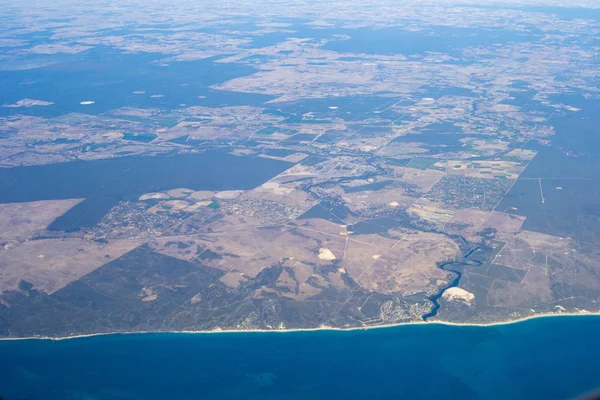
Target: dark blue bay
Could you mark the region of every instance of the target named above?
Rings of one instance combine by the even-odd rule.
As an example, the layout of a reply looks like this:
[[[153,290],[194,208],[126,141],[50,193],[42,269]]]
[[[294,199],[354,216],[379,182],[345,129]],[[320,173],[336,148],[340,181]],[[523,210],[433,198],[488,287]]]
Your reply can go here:
[[[95,225],[115,205],[121,200],[137,199],[143,193],[184,187],[196,190],[213,190],[250,189],[261,184],[290,167],[291,163],[277,160],[255,157],[240,157],[217,151],[208,151],[200,154],[174,154],[158,156],[136,156],[61,163],[0,169],[0,204],[4,203],[73,198],[84,198],[85,200],[58,218],[49,226],[50,230],[74,230]]]
[[[181,62],[161,62],[162,55],[152,53],[134,54],[125,54],[109,48],[98,47],[76,55],[61,56],[54,64],[38,68],[15,71],[0,71],[0,105],[11,104],[25,98],[54,102],[48,107],[16,108],[0,107],[0,116],[16,114],[28,114],[46,117],[51,117],[73,112],[97,114],[121,107],[160,107],[168,109],[181,108],[180,104],[215,107],[245,105],[260,105],[274,97],[268,95],[236,93],[214,90],[210,86],[235,78],[252,74],[256,70],[248,66],[229,63],[217,63],[215,58]],[[95,101],[90,105],[80,105],[81,101]]]
[[[361,28],[347,29],[339,33],[351,36],[350,40],[338,40],[328,42],[323,48],[341,53],[388,54],[413,54],[429,52],[439,52],[459,55],[464,48],[485,45],[515,43],[538,40],[539,32],[520,33],[515,31],[506,30],[441,27],[437,26],[434,30],[426,27],[421,31],[416,32],[396,27],[390,27],[373,29]]]
[[[565,399],[600,386],[600,377],[596,367],[600,352],[596,342],[600,332],[600,317],[559,317],[537,319],[515,324],[490,327],[466,327],[435,325],[419,325],[361,331],[339,332],[332,331],[281,333],[112,335],[61,341],[33,340],[0,342],[0,395],[7,399],[280,399],[372,399],[376,398],[515,399]]]
[[[506,30],[457,28],[436,26],[434,30],[430,27],[423,27],[422,31],[415,32],[400,27],[389,27],[373,29],[367,28],[316,28],[294,21],[294,24],[282,32],[275,32],[255,37],[249,46],[253,48],[259,48],[276,45],[292,38],[311,38],[317,40],[325,39],[329,41],[323,48],[343,53],[386,54],[413,54],[429,52],[439,52],[459,54],[461,50],[467,47],[495,44],[504,44],[514,42],[521,42],[538,39],[539,32],[531,32],[524,34],[519,32]],[[346,35],[351,38],[347,40],[336,39],[334,35]]]

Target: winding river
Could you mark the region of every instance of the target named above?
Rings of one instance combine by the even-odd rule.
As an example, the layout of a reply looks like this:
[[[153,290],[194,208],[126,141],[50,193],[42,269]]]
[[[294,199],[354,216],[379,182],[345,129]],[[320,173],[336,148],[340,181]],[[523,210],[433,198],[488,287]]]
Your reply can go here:
[[[439,300],[443,295],[445,291],[458,285],[462,276],[461,272],[457,270],[448,268],[448,266],[455,265],[474,266],[472,265],[478,266],[482,264],[482,262],[478,260],[469,260],[470,256],[482,246],[477,246],[466,253],[463,257],[464,261],[450,261],[440,264],[439,268],[452,273],[457,276],[437,293],[429,297],[429,299],[433,304],[431,311],[423,315],[422,318],[425,322],[431,318],[436,316],[440,307]]]

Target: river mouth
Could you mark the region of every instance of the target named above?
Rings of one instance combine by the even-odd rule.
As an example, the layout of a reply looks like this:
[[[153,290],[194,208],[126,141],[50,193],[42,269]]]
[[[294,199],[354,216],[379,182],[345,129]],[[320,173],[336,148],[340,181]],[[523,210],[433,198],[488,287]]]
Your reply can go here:
[[[440,308],[439,300],[448,289],[455,287],[459,285],[462,274],[460,271],[453,269],[447,268],[447,266],[455,265],[472,266],[478,266],[483,263],[479,260],[470,260],[471,255],[482,247],[478,246],[464,254],[463,259],[464,261],[450,261],[440,264],[439,268],[445,271],[450,272],[456,275],[454,279],[437,293],[428,298],[433,304],[432,310],[422,316],[423,321],[427,321],[431,318],[436,316]]]

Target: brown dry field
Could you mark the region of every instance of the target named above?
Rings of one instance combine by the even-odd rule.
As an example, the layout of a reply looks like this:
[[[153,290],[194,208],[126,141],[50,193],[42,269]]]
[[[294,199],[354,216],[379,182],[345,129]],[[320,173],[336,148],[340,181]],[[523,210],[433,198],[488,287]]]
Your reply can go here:
[[[453,241],[442,235],[408,230],[390,230],[387,237],[375,234],[348,235],[345,226],[318,219],[297,220],[287,225],[265,228],[252,228],[189,236],[161,237],[148,243],[154,251],[186,260],[197,260],[208,266],[218,268],[228,272],[222,279],[231,288],[248,278],[256,277],[264,268],[274,265],[289,267],[293,270],[295,279],[282,275],[280,285],[290,288],[298,282],[300,291],[296,294],[290,294],[293,298],[302,299],[315,295],[318,291],[315,287],[307,284],[308,279],[317,280],[321,279],[313,268],[331,265],[332,261],[320,256],[320,252],[331,252],[339,264],[336,272],[328,274],[332,284],[345,287],[340,273],[345,271],[363,287],[385,293],[432,292],[438,290],[438,285],[447,283],[447,273],[437,268],[436,263],[454,258],[458,254],[459,248]]]
[[[454,258],[458,254],[459,248],[454,242],[442,235],[415,231],[409,232],[391,246],[377,249],[380,257],[374,260],[372,256],[370,265],[364,263],[368,257],[364,245],[356,246],[353,242],[349,243],[343,265],[352,277],[365,288],[384,293],[400,293],[435,292],[438,288],[437,283],[447,284],[448,273],[437,267],[436,263]]]
[[[72,238],[74,239],[47,239],[28,241],[19,244],[0,255],[0,292],[6,290],[16,290],[21,280],[32,283],[34,288],[49,293],[56,291],[103,265],[117,258],[144,243],[144,239],[132,239],[116,240],[103,244],[89,240]]]
[[[526,218],[518,215],[504,213],[496,211],[493,211],[490,215],[489,219],[482,225],[482,229],[488,228],[492,228],[497,230],[498,232],[515,234],[520,231],[523,224]]]
[[[424,198],[419,198],[408,210],[409,212],[419,216],[420,218],[433,223],[444,224],[451,222],[454,218],[456,211],[448,207],[441,203],[434,202]]]
[[[67,200],[51,200],[22,203],[16,203],[0,204],[0,240],[23,240],[31,238],[38,232],[44,229],[55,219],[83,200],[84,199],[69,199]]]
[[[291,183],[290,184],[280,183],[274,181],[270,181],[254,189],[244,193],[245,197],[265,200],[269,200],[284,204],[304,210],[309,208],[317,202],[309,196],[310,195],[303,191],[297,189],[295,184]]]
[[[428,169],[424,170],[414,168],[406,167],[395,167],[399,172],[403,174],[401,180],[405,181],[406,183],[418,186],[423,193],[428,191],[443,178],[446,174],[445,172],[432,169]]]

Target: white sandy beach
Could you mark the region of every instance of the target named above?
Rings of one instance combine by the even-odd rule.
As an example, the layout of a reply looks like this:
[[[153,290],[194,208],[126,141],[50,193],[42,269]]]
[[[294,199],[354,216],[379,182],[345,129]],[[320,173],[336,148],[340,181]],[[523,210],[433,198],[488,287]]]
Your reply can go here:
[[[76,335],[61,337],[48,337],[44,336],[0,338],[0,341],[35,340],[49,340],[56,341],[100,336],[115,335],[161,334],[236,334],[243,333],[247,334],[258,333],[281,333],[304,332],[335,331],[343,332],[364,331],[375,329],[382,329],[406,326],[438,325],[468,327],[490,327],[508,325],[520,323],[531,320],[542,318],[573,317],[583,317],[587,316],[596,317],[600,317],[600,313],[584,312],[579,313],[545,313],[524,317],[519,319],[487,323],[464,323],[440,321],[424,322],[426,321],[410,322],[359,327],[343,328],[324,326],[317,328],[295,329],[282,329],[230,330],[222,330],[218,329],[207,331],[146,331],[97,333]]]

